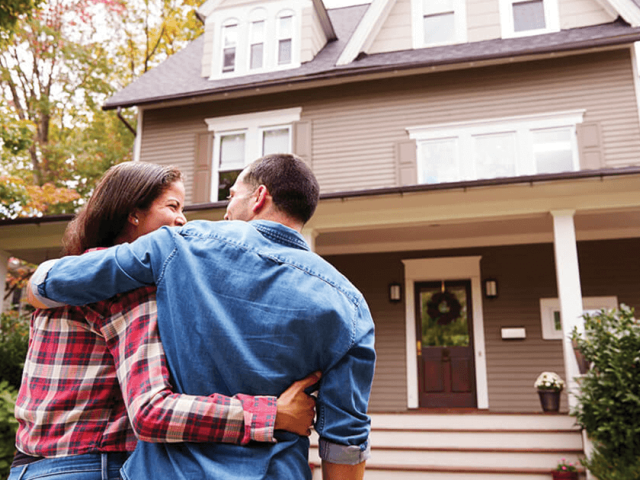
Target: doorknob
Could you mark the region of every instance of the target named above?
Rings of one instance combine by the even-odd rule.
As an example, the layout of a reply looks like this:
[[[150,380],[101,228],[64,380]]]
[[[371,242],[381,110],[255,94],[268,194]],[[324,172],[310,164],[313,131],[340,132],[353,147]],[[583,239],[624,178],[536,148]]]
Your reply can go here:
[[[418,356],[422,356],[422,347],[421,342],[419,339],[416,343],[417,350],[417,354]]]

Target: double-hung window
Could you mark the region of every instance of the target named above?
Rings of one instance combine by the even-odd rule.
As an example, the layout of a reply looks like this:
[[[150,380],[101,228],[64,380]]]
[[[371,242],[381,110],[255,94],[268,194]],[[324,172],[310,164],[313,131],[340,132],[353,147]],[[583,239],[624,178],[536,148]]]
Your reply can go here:
[[[236,56],[238,33],[238,23],[234,20],[230,20],[223,26],[222,33],[222,72],[231,72],[235,71],[236,65]]]
[[[249,67],[251,70],[262,69],[264,65],[265,20],[256,20],[251,23],[250,44],[250,63]]]
[[[214,132],[214,142],[211,201],[220,201],[226,199],[229,195],[229,190],[234,183],[242,169],[254,160],[264,155],[275,153],[292,153],[292,124],[300,120],[301,108],[293,108],[272,111],[205,119],[209,129]]]
[[[418,182],[429,184],[561,172],[579,170],[579,163],[576,133],[576,125],[582,122],[584,110],[539,115],[514,117],[481,121],[452,123],[407,128],[411,138],[417,142]]]
[[[466,42],[466,5],[464,0],[412,0],[412,14],[413,42],[414,48],[420,48]]]
[[[278,65],[289,65],[292,61],[293,35],[293,17],[292,13],[287,12],[279,15],[278,19],[277,36],[277,61]]]
[[[559,31],[559,19],[558,0],[500,0],[500,12],[502,32],[503,38],[531,35]]]

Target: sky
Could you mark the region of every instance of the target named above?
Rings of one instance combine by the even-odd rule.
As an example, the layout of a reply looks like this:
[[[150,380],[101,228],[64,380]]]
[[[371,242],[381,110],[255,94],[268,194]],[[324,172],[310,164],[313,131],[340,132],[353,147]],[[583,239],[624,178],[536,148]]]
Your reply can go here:
[[[337,8],[347,6],[364,4],[371,3],[371,0],[323,0],[326,8]]]

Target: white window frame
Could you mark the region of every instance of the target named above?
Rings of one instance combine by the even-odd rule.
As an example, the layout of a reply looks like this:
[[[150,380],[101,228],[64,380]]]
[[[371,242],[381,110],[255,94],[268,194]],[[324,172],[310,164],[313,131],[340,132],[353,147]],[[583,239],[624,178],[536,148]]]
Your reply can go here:
[[[271,0],[257,7],[253,5],[234,6],[215,11],[205,20],[205,28],[214,30],[211,69],[209,76],[210,81],[236,77],[297,68],[301,66],[302,13],[305,2],[301,2],[297,0]],[[292,42],[291,63],[279,66],[277,54],[278,48],[277,29],[279,16],[292,16]],[[236,51],[235,71],[223,72],[223,30],[225,26],[237,21],[238,35]],[[264,19],[263,67],[259,69],[250,69],[251,34],[252,22]]]
[[[441,42],[429,44],[425,44],[424,39],[424,15],[440,13],[436,10],[425,11],[423,0],[412,0],[412,30],[413,48],[416,49],[461,43],[467,42],[466,0],[452,0],[453,4],[455,32],[453,41],[447,42]]]
[[[560,31],[560,24],[558,0],[542,0],[545,17],[545,28],[530,30],[519,32],[515,32],[513,16],[513,4],[527,1],[529,0],[499,0],[499,5],[501,24],[502,38],[511,38],[529,36]]]
[[[573,167],[575,172],[580,169],[576,129],[577,124],[582,123],[585,109],[575,110],[532,115],[508,117],[465,122],[455,122],[442,124],[407,127],[410,138],[416,140],[417,146],[418,178],[422,176],[420,163],[423,156],[422,150],[429,141],[451,139],[457,139],[458,158],[469,160],[458,165],[458,181],[478,180],[475,170],[475,152],[473,148],[474,136],[514,132],[516,136],[516,146],[518,157],[516,164],[515,176],[536,174],[533,153],[533,131],[558,128],[569,128],[571,132],[571,145],[573,156]]]
[[[279,69],[288,68],[294,61],[294,52],[297,49],[295,32],[297,31],[297,18],[294,11],[290,9],[286,9],[279,12],[276,18],[276,32],[274,45],[275,51],[275,68]],[[281,18],[291,17],[291,61],[286,64],[279,64],[279,46],[280,40],[286,39],[288,38],[281,38],[281,34],[280,30],[281,26]]]
[[[542,338],[545,340],[563,340],[563,330],[555,330],[554,313],[560,311],[560,303],[558,298],[540,298],[540,305],[542,332]],[[583,297],[582,301],[584,314],[605,309],[618,309],[618,301],[617,296],[601,296],[599,297]]]
[[[300,120],[302,110],[301,106],[287,109],[283,109],[222,117],[209,118],[205,119],[209,131],[214,131],[214,145],[210,201],[214,202],[225,200],[217,198],[218,189],[220,154],[220,145],[221,137],[230,134],[245,133],[245,166],[262,156],[262,135],[264,131],[285,127],[289,129],[289,152],[292,152],[292,139],[293,131],[292,124]]]

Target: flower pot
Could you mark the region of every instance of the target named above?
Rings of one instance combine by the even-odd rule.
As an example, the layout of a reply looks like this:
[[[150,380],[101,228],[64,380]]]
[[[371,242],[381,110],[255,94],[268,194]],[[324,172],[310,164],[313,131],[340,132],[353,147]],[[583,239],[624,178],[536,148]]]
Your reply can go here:
[[[560,397],[561,391],[547,390],[538,390],[538,393],[543,411],[546,412],[558,412],[560,405]],[[565,478],[571,478],[570,476]],[[565,472],[559,472],[562,473],[567,473]]]
[[[554,471],[553,470],[552,475],[553,480],[578,480],[578,472],[568,471]]]

